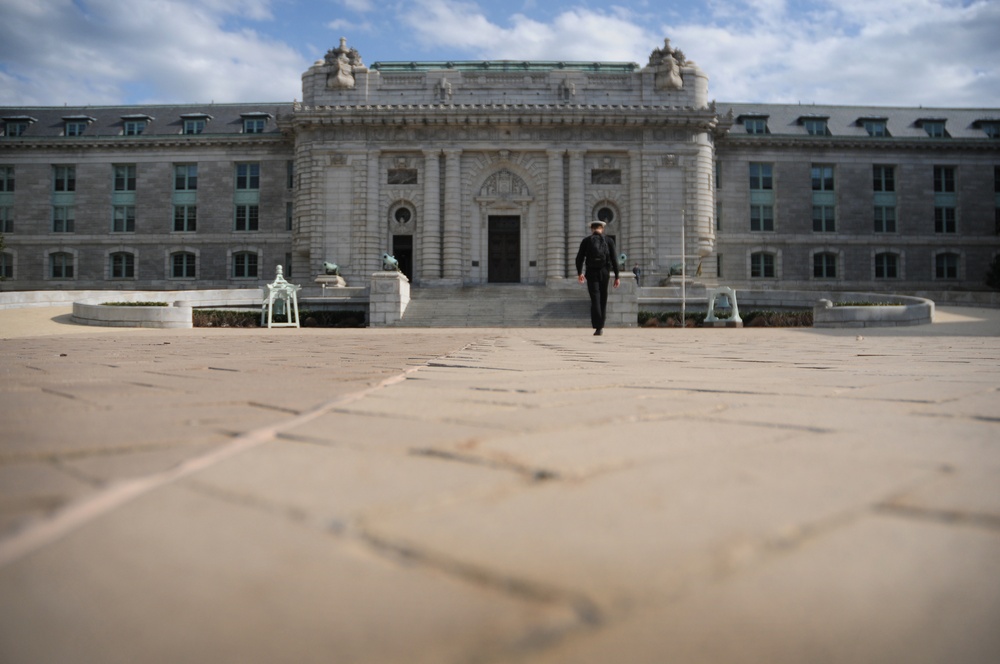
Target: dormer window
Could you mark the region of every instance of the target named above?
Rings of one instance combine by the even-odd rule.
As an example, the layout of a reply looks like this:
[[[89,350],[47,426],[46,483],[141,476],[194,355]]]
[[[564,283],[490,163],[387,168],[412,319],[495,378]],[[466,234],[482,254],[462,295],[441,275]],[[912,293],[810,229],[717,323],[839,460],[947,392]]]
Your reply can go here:
[[[989,139],[1000,139],[1000,119],[982,119],[975,122],[973,126],[982,130]]]
[[[742,123],[747,134],[756,135],[765,135],[769,133],[768,124],[768,116],[764,115],[746,115],[738,117],[737,122]]]
[[[36,119],[28,116],[10,116],[3,118],[4,133],[6,137],[19,137],[24,135],[31,124],[38,121]]]
[[[147,115],[127,115],[121,116],[123,121],[123,129],[122,134],[126,136],[137,136],[143,134],[149,123],[153,118]]]
[[[212,116],[205,114],[185,114],[181,116],[183,123],[183,128],[182,133],[186,135],[202,134],[204,132],[207,122],[211,120]]]
[[[828,127],[828,117],[820,116],[807,116],[799,118],[799,122],[805,127],[807,134],[814,136],[829,136],[830,134]]]
[[[246,113],[241,115],[243,124],[243,133],[248,134],[263,134],[268,121],[272,116],[266,113]]]
[[[870,137],[889,137],[891,136],[888,130],[886,118],[879,117],[877,118],[859,118],[857,124],[863,127]]]
[[[947,138],[951,136],[947,132],[945,119],[929,118],[924,118],[917,121],[918,126],[922,127],[926,133],[930,138]]]

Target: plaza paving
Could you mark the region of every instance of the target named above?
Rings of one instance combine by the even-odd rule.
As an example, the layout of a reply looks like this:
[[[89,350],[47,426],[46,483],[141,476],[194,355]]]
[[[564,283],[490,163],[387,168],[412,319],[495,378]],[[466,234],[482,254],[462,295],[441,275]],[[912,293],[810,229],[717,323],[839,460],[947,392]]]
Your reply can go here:
[[[932,326],[857,330],[769,329],[611,329],[597,339],[585,329],[123,330],[71,326],[65,309],[0,310],[0,663],[18,663],[501,662],[532,664],[739,662],[1000,662],[1000,311],[941,307]]]

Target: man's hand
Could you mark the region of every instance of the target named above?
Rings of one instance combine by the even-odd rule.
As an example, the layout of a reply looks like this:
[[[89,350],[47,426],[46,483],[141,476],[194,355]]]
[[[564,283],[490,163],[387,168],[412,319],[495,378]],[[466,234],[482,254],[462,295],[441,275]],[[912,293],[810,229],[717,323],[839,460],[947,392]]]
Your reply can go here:
[[[582,284],[585,282],[585,278],[583,274],[579,274],[578,277],[578,283]]]
[[[613,284],[613,288],[618,288],[620,284],[620,279],[616,277],[614,280]]]

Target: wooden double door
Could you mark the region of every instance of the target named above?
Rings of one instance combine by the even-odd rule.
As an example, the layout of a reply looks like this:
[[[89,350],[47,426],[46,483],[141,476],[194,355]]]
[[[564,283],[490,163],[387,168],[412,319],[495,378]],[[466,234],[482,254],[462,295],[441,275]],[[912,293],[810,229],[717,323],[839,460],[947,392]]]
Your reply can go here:
[[[519,283],[521,274],[520,255],[520,216],[488,216],[488,283]]]

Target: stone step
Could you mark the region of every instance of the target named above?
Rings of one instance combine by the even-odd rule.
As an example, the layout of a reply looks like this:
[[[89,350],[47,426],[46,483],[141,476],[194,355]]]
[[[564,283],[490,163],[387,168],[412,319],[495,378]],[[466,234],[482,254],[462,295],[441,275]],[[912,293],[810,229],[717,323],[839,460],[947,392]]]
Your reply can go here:
[[[400,327],[578,327],[589,326],[589,300],[584,289],[554,289],[541,286],[508,285],[449,288],[415,288],[411,290],[411,300],[401,320],[396,324]]]

